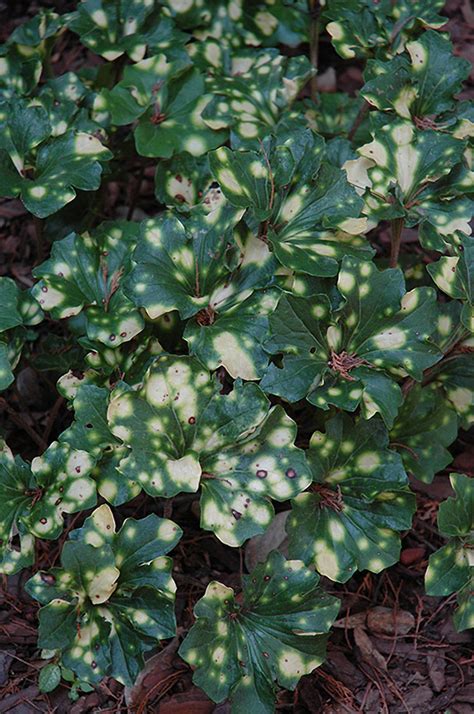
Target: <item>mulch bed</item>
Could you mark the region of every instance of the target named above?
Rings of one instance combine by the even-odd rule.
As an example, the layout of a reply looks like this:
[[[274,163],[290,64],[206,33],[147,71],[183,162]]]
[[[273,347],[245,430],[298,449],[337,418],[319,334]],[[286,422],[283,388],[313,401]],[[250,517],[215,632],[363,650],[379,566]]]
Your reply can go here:
[[[403,538],[401,562],[380,574],[359,573],[344,586],[325,581],[325,588],[342,599],[340,618],[331,636],[326,664],[300,681],[297,691],[280,693],[277,710],[281,712],[339,714],[357,712],[388,712],[469,714],[473,711],[474,693],[472,639],[467,632],[455,633],[451,617],[455,596],[445,599],[425,596],[423,582],[428,556],[443,543],[435,531],[438,502],[451,494],[447,473],[440,473],[430,487],[414,483],[419,505],[412,528]],[[176,653],[180,637],[164,644],[152,657],[132,692],[110,678],[72,704],[68,696],[68,684],[63,682],[53,694],[42,695],[37,688],[38,671],[44,663],[36,646],[37,604],[25,594],[22,586],[29,573],[0,580],[0,714],[31,714],[38,712],[82,714],[86,712],[184,714],[230,714],[230,704],[214,705],[192,682],[192,672]],[[70,424],[71,416],[54,385],[59,374],[43,369],[52,334],[64,336],[60,324],[45,320],[39,337],[22,359],[14,386],[0,396],[0,429],[13,451],[30,460]],[[177,609],[179,634],[192,625],[192,607],[213,578],[239,590],[244,552],[221,545],[213,536],[201,531],[192,494],[175,497],[172,518],[186,530],[174,556],[178,592]],[[31,269],[44,258],[47,246],[39,239],[34,222],[17,200],[0,201],[0,274],[15,278],[23,287],[32,285]],[[108,184],[98,220],[124,216],[131,203],[140,205],[140,212],[158,210],[153,190],[154,167],[150,161],[141,177],[138,164],[127,167],[124,178]],[[445,10],[456,52],[474,62],[474,16],[469,0],[449,0]],[[52,7],[61,12],[72,10],[75,2],[0,2],[0,41],[40,7]],[[96,60],[77,46],[72,35],[65,35],[53,58],[53,67],[58,74]],[[474,433],[463,431],[451,449],[455,460],[449,471],[461,470],[474,476]],[[362,84],[361,66],[344,64],[333,90],[355,92]],[[165,504],[140,496],[120,510],[123,516],[144,517],[152,508],[161,515]],[[57,563],[62,542],[39,542],[37,554],[41,568]],[[327,41],[321,42],[322,69],[342,65]],[[474,70],[463,97],[473,98]],[[67,529],[75,528],[84,514],[68,518]],[[65,372],[72,357],[64,347],[57,347],[64,350]],[[407,234],[406,250],[418,250]],[[376,239],[381,245],[386,238],[382,227]]]

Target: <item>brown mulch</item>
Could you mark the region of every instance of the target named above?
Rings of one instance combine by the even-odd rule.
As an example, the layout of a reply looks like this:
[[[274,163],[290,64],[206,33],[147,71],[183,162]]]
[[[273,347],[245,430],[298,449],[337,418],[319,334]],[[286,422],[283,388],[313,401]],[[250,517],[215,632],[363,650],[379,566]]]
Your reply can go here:
[[[447,472],[438,475],[431,486],[414,485],[419,503],[412,530],[404,535],[400,563],[378,575],[359,573],[344,586],[325,581],[325,588],[343,600],[338,622],[331,635],[326,664],[301,680],[296,692],[280,692],[277,711],[304,714],[398,713],[471,714],[474,702],[472,639],[468,633],[456,633],[451,622],[454,597],[444,599],[425,596],[423,581],[429,555],[443,543],[435,531],[438,502],[451,494]],[[83,695],[73,704],[68,697],[68,684],[63,682],[53,694],[42,695],[37,688],[37,673],[44,664],[36,645],[37,604],[26,596],[22,587],[28,572],[8,579],[0,576],[0,713],[25,714],[44,712],[71,714],[132,712],[136,714],[230,714],[229,704],[214,705],[192,682],[192,672],[178,656],[179,637],[165,643],[153,654],[132,693],[110,678],[93,692]],[[54,386],[59,373],[37,368],[52,333],[60,338],[65,334],[57,323],[45,321],[37,341],[28,348],[18,370],[15,385],[0,397],[0,427],[13,451],[30,460],[69,425],[71,417]],[[174,556],[175,576],[178,586],[177,614],[180,633],[192,625],[192,608],[212,578],[239,589],[241,554],[200,530],[191,495],[174,498],[172,518],[186,530]],[[0,274],[15,278],[25,288],[32,284],[31,270],[47,255],[47,243],[19,201],[0,201]],[[456,52],[474,62],[474,15],[469,0],[448,0],[445,11]],[[4,41],[17,24],[41,7],[53,7],[63,13],[73,8],[76,2],[0,2],[0,42]],[[100,218],[116,217],[117,209],[137,199],[136,180],[138,165],[130,167],[130,179],[108,184]],[[327,41],[322,42],[322,70],[337,65],[337,90],[354,92],[363,84],[360,65],[342,65]],[[471,474],[474,469],[474,433],[462,433],[451,449],[455,460],[449,471],[459,469]],[[83,59],[72,41],[65,40],[54,60],[57,73],[75,68]],[[153,189],[153,166],[148,167],[139,188],[140,209],[156,211]],[[38,561],[47,568],[58,561],[58,543],[38,542]],[[150,501],[140,496],[121,510],[126,515],[142,517],[150,510]],[[462,97],[473,98],[474,71]],[[165,504],[157,499],[157,512],[161,514]],[[383,230],[378,238],[383,245]]]

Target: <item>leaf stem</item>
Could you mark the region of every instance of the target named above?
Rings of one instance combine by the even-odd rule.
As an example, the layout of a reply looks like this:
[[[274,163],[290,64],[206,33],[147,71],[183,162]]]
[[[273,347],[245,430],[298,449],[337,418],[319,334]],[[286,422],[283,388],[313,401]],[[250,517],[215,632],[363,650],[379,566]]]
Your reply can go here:
[[[34,236],[37,256],[37,265],[43,261],[45,251],[44,251],[43,228],[43,220],[35,216],[33,218],[34,232]]]
[[[316,72],[310,79],[310,95],[313,102],[317,102],[318,83],[317,74],[318,70],[319,54],[320,17],[320,13],[321,9],[319,0],[308,0],[308,7],[311,21],[310,21],[309,44],[310,45],[309,54],[310,61]]]
[[[401,243],[401,238],[402,232],[404,225],[404,218],[397,218],[391,221],[391,250],[389,266],[391,268],[396,268],[398,264],[398,261]]]
[[[44,439],[22,418],[20,414],[13,409],[4,398],[0,398],[0,407],[4,407],[12,422],[16,424],[21,429],[27,433],[30,437],[43,452],[46,449],[48,445]]]
[[[348,133],[348,138],[351,142],[359,127],[362,123],[369,111],[370,107],[369,103],[365,100],[364,100],[355,118],[351,128]]]

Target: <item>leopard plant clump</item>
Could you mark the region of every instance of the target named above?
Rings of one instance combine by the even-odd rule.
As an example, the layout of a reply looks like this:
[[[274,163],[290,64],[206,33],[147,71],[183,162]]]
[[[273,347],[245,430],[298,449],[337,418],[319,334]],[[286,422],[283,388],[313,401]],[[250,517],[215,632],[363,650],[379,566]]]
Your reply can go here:
[[[32,217],[28,230],[36,237],[33,279],[14,273],[0,277],[0,385],[7,408],[21,367],[30,363],[57,379],[58,405],[68,406],[71,424],[60,434],[52,421],[34,443],[31,464],[0,443],[0,572],[9,575],[27,569],[26,591],[39,602],[39,645],[46,660],[39,686],[49,692],[64,676],[74,697],[109,676],[130,687],[159,641],[176,635],[174,566],[168,555],[182,537],[182,529],[172,521],[173,499],[225,546],[237,548],[274,526],[275,509],[286,512],[288,559],[275,550],[244,577],[238,590],[213,580],[184,617],[180,655],[194,671],[194,681],[215,703],[230,699],[232,712],[273,712],[280,686],[291,689],[325,659],[325,644],[340,603],[319,585],[319,575],[342,584],[360,569],[377,573],[398,561],[402,534],[410,529],[415,507],[414,480],[429,482],[453,461],[449,446],[474,423],[474,241],[472,237],[474,105],[458,99],[470,65],[453,53],[440,0],[340,0],[283,2],[238,0],[83,0],[67,15],[45,9],[16,29],[0,49],[0,193]],[[439,507],[440,549],[431,556],[426,574],[427,593],[458,596],[455,623],[460,630],[474,626],[472,541],[474,496],[470,474],[450,475],[455,495]],[[318,92],[318,27],[342,59],[365,63],[363,86],[357,96]],[[85,61],[63,75],[56,71],[54,47],[64,36]],[[46,540],[59,542],[45,570]],[[179,555],[186,557],[186,519]]]

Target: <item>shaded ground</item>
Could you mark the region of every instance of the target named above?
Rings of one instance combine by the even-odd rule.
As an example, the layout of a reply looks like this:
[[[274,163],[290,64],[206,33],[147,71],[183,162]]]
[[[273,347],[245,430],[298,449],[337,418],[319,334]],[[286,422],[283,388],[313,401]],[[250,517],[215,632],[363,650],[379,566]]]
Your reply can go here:
[[[422,582],[429,555],[443,543],[435,529],[438,502],[450,494],[447,472],[437,476],[433,485],[417,491],[418,507],[412,530],[404,536],[401,562],[380,575],[358,574],[344,587],[325,581],[328,590],[342,599],[341,617],[331,637],[326,665],[303,679],[295,693],[282,692],[277,709],[282,712],[338,714],[343,712],[436,713],[471,714],[474,702],[472,643],[469,633],[455,633],[451,619],[453,599],[427,598]],[[176,654],[179,638],[167,643],[153,656],[133,692],[126,692],[115,680],[106,680],[95,692],[82,696],[72,705],[64,683],[52,695],[41,695],[35,685],[39,668],[44,664],[36,647],[36,604],[24,594],[22,584],[28,573],[0,582],[0,713],[29,714],[35,712],[81,713],[156,712],[163,714],[228,714],[230,705],[215,706],[191,683],[192,672]],[[45,370],[52,334],[61,336],[62,326],[45,320],[41,337],[25,352],[14,387],[0,397],[0,433],[4,433],[12,449],[26,458],[34,457],[69,424],[70,416],[55,389],[56,378],[71,366],[72,353],[58,345],[56,357],[64,360],[64,370],[57,372]],[[221,544],[212,535],[201,532],[192,494],[175,498],[172,517],[186,530],[174,556],[178,589],[177,612],[180,631],[184,631],[192,624],[192,607],[212,578],[238,589],[244,553]],[[33,222],[17,200],[0,203],[0,275],[9,275],[25,286],[32,285],[31,270],[41,260],[46,247],[39,242]],[[153,191],[154,166],[150,163],[138,185],[138,165],[128,167],[128,177],[108,184],[98,219],[114,218],[139,199],[140,210],[157,211]],[[447,3],[448,25],[457,52],[474,62],[474,15],[467,0],[452,0]],[[27,15],[40,6],[69,11],[74,2],[0,2],[0,42]],[[474,475],[474,434],[463,432],[452,448],[455,463],[449,468]],[[73,69],[83,62],[83,52],[66,36],[53,58],[57,73]],[[353,92],[361,85],[361,67],[345,65],[337,77],[337,84],[328,88]],[[56,564],[66,532],[60,542],[38,542],[38,561],[42,568]],[[150,501],[140,496],[121,510],[124,516],[142,517],[150,510]],[[326,41],[321,48],[323,69],[340,62]],[[375,240],[380,246],[388,239],[382,228]],[[418,250],[407,233],[405,251]],[[75,527],[80,516],[69,518],[68,529]],[[472,83],[462,96],[473,97]],[[157,513],[161,514],[163,505],[158,499]]]

